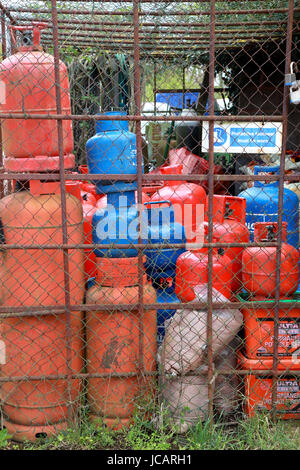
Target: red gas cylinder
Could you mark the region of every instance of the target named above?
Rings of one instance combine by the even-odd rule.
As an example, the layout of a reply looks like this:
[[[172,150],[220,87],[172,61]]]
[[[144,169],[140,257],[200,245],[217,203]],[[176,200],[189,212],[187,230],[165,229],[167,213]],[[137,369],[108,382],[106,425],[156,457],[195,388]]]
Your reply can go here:
[[[196,155],[189,151],[185,146],[181,148],[171,149],[169,153],[169,164],[173,166],[181,164],[183,165],[183,174],[192,175],[207,175],[209,170],[209,165],[207,160]],[[217,177],[214,182],[214,193],[219,194],[226,194],[228,191],[228,182],[224,181],[218,181]],[[219,165],[213,164],[213,174],[224,174],[223,168]],[[197,183],[204,187],[205,190],[208,191],[208,180],[203,180]]]
[[[80,185],[78,181],[68,180],[66,180],[65,183],[66,191],[70,194],[71,194],[75,197],[81,202],[82,202],[82,198],[80,189]]]
[[[88,174],[88,166],[86,165],[79,165],[78,169],[81,174]]]
[[[83,191],[81,190],[82,186],[82,182],[78,181],[74,181],[66,180],[66,191],[79,199],[82,204],[83,216],[84,240],[84,244],[92,244],[92,218],[97,208],[96,206],[97,200],[93,193],[93,192]],[[95,277],[96,269],[96,259],[93,250],[89,249],[84,250],[84,261],[85,283],[90,279]],[[85,183],[84,187],[94,192],[95,186],[84,182]]]
[[[33,23],[32,26],[11,26],[11,30],[24,32],[33,30],[33,44],[20,47],[17,53],[5,59],[0,65],[0,112],[5,113],[20,113],[44,115],[57,113],[54,62],[54,57],[44,52],[40,45],[40,31],[48,25],[41,23]],[[20,172],[29,171],[59,170],[59,154],[57,124],[56,119],[3,119],[1,123],[2,131],[2,143],[5,156],[4,166],[7,170]],[[64,168],[72,168],[74,165],[72,121],[62,120],[63,136]],[[64,63],[60,61],[59,68],[62,114],[71,114],[69,84],[67,69]],[[11,38],[14,44],[14,33]]]
[[[175,221],[183,225],[186,233],[187,242],[192,242],[196,241],[196,235],[199,225],[203,224],[206,201],[206,193],[202,186],[195,184],[182,181],[173,181],[169,180],[164,182],[165,186],[157,191],[151,198],[151,201],[159,201],[166,200],[171,202],[173,206],[175,214]],[[182,169],[182,165],[175,167],[166,167],[160,169],[163,174],[181,174]]]
[[[217,235],[221,243],[249,243],[249,231],[245,224],[246,214],[246,199],[232,196],[213,195],[213,234]],[[224,247],[224,254],[232,259],[232,268],[233,272],[232,281],[232,291],[237,292],[241,290],[242,286],[242,259],[243,247]],[[207,200],[207,208],[208,206],[208,198]]]
[[[74,413],[80,399],[80,379],[55,378],[56,376],[81,373],[83,345],[81,331],[81,312],[69,312],[46,313],[41,310],[40,315],[30,315],[30,308],[35,307],[45,308],[56,305],[60,311],[65,304],[65,275],[63,250],[58,248],[51,249],[42,247],[48,245],[56,246],[63,243],[60,182],[45,183],[30,180],[30,190],[12,194],[0,200],[0,218],[3,229],[2,237],[7,244],[15,244],[19,246],[36,244],[41,248],[27,249],[6,249],[2,281],[4,296],[3,303],[9,313],[11,308],[19,307],[23,312],[22,317],[14,316],[2,319],[0,326],[0,341],[5,350],[5,358],[2,362],[0,376],[8,381],[1,383],[1,399],[5,426],[15,440],[33,439],[41,435],[51,435],[67,427],[67,408],[69,403]],[[83,264],[83,250],[69,249],[69,288],[72,304],[82,304],[84,295]],[[82,212],[81,205],[78,199],[67,193],[66,200],[68,244],[83,244]],[[20,377],[19,381],[14,381],[13,377]]]
[[[90,204],[88,201],[84,201],[82,205],[83,212],[84,230],[84,244],[93,244],[92,237],[92,220],[93,216],[97,209],[95,205]],[[89,249],[84,249],[84,260],[85,282],[86,282],[90,279],[95,277],[96,273],[96,258],[93,250]]]
[[[142,190],[144,194],[146,194],[149,198],[149,200],[157,191],[163,187],[163,182],[154,182],[151,184],[146,184],[142,186]]]
[[[93,193],[91,192],[85,191],[81,191],[81,196],[83,203],[90,205],[95,207],[97,203],[97,199]]]
[[[138,308],[129,311],[118,309],[118,304],[138,304],[139,300],[138,271],[138,258],[97,258],[98,267],[95,285],[87,291],[87,304],[99,305],[99,309],[87,312],[87,361],[89,374],[104,374],[99,378],[88,378],[88,401],[91,412],[91,420],[102,418],[109,427],[120,428],[130,423],[137,400],[146,398],[150,394],[153,401],[153,376],[147,374],[156,370],[156,352],[157,344],[156,339],[157,331],[155,310],[145,310],[141,316]],[[144,277],[143,294],[144,303],[156,303],[156,292]],[[115,308],[108,310],[101,310],[101,305],[114,304]]]
[[[208,284],[208,250],[206,248],[196,251],[187,251],[183,253],[178,257],[176,265],[176,277],[175,292],[178,298],[184,302],[189,302],[195,300],[195,293],[193,288],[198,284]],[[230,300],[232,293],[231,287],[232,283],[232,262],[230,258],[224,255],[224,250],[215,248],[213,250],[213,287]]]
[[[249,247],[245,249],[242,257],[243,281],[245,289],[253,296],[271,297],[275,297],[276,277],[276,247],[269,247]],[[279,288],[280,296],[290,296],[297,290],[299,282],[299,251],[292,246],[286,243],[287,237],[287,223],[282,221],[282,240],[280,270],[280,283]],[[254,223],[254,242],[276,242],[277,223],[273,222]]]
[[[84,202],[91,205],[96,206],[98,200],[102,198],[104,196],[96,194],[95,185],[87,182],[88,181],[81,181],[80,183],[81,195]]]

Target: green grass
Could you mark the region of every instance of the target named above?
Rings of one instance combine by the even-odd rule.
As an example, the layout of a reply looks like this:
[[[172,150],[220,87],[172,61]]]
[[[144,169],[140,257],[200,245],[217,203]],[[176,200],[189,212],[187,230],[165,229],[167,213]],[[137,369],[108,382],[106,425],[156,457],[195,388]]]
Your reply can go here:
[[[6,429],[2,429],[4,430],[0,430],[0,449],[4,449],[7,448],[9,441],[10,437],[11,437],[8,433]]]
[[[99,422],[97,427],[87,421],[83,421],[82,425],[77,429],[70,428],[54,437],[30,443],[17,444],[10,441],[6,430],[0,431],[0,449],[49,450],[90,450],[94,449],[101,450],[107,449],[122,450],[167,450],[171,449],[188,450],[300,450],[300,422],[279,420],[273,423],[268,414],[258,414],[250,419],[240,419],[234,423],[226,423],[218,422],[213,424],[208,421],[204,423],[200,422],[183,435],[170,431],[167,418],[161,419],[159,425],[152,421],[143,419],[140,415],[136,414],[133,423],[128,430],[114,431],[107,428],[103,423]]]

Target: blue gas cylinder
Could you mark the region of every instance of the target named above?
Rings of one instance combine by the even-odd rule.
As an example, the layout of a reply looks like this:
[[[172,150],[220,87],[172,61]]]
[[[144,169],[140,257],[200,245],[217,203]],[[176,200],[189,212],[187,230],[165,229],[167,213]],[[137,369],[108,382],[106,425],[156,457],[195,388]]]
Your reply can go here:
[[[277,222],[278,214],[279,188],[279,181],[275,181],[270,183],[266,183],[262,181],[255,181],[254,186],[240,193],[239,196],[245,198],[247,202],[246,207],[246,224],[250,233],[250,241],[254,241],[254,222]],[[287,242],[297,248],[299,241],[299,211],[299,200],[296,194],[290,190],[284,187],[283,196],[283,221],[287,222]],[[280,169],[279,166],[270,167],[258,166],[254,166],[254,175],[269,173],[279,174]]]
[[[144,253],[146,257],[145,267],[147,275],[151,280],[157,295],[157,303],[180,303],[175,293],[175,286],[176,264],[177,259],[185,250],[185,248],[167,247],[145,249]],[[173,207],[170,201],[153,201],[145,203],[148,215],[148,227],[147,244],[167,243],[185,243],[186,239],[184,227],[175,221],[175,216]],[[158,345],[162,342],[165,332],[165,321],[174,315],[176,310],[172,309],[160,309],[157,311]],[[166,204],[166,206],[161,207],[162,204]]]
[[[139,212],[135,200],[135,191],[107,193],[107,204],[104,208],[100,208],[94,213],[92,221],[92,235],[93,243],[98,244],[120,244],[138,243],[139,233]],[[123,248],[113,248],[109,247],[106,249],[94,249],[95,257],[109,257],[113,258],[130,257],[134,257],[138,256],[138,251],[135,247]],[[144,210],[141,214],[142,227],[147,226],[147,216]]]
[[[173,207],[170,201],[153,201],[149,202],[146,202],[148,217],[148,226],[147,243],[152,244],[164,243],[168,244],[177,243],[186,243],[185,231],[183,225],[175,222],[175,216]],[[177,259],[185,250],[185,248],[179,248],[169,247],[171,248],[165,247],[150,249],[145,249],[144,253],[146,257],[146,261],[145,266],[148,276],[153,279],[162,273],[169,277],[173,276],[176,269],[176,263]],[[159,207],[163,204],[168,206]],[[157,207],[152,206],[157,205]]]
[[[106,120],[96,120],[96,134],[88,140],[86,144],[88,169],[90,174],[102,174],[137,175],[137,170],[136,134],[129,132],[128,121]],[[96,192],[99,194],[112,192],[134,190],[138,186],[135,182],[100,180],[92,182],[96,185]],[[103,115],[107,116],[126,115],[126,113],[119,111],[105,112]]]
[[[179,299],[177,297],[175,293],[175,278],[165,278],[161,277],[156,280],[153,284],[154,289],[155,288],[157,296],[157,303],[179,303]],[[165,334],[165,321],[171,318],[175,314],[176,310],[174,309],[157,309],[157,338],[158,344],[161,344]]]

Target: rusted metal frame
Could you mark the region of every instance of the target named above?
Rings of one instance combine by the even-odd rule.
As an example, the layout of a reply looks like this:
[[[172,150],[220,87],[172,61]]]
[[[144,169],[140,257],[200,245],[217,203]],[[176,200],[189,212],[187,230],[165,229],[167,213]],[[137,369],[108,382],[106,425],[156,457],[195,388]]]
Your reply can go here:
[[[73,415],[72,392],[72,353],[71,342],[72,338],[71,315],[71,311],[70,307],[71,303],[70,294],[70,277],[69,254],[68,250],[66,247],[63,251],[64,281],[65,303],[66,333],[66,354],[67,384],[67,394],[68,398],[67,409],[67,417],[69,422],[72,422]],[[62,237],[64,245],[68,243],[66,196],[64,158],[63,131],[62,121],[57,119],[57,133],[59,152],[59,174],[61,194]],[[58,38],[58,21],[57,4],[56,0],[51,0],[53,38],[54,60],[55,82],[56,102],[57,112],[59,115],[62,111],[61,96],[60,64]]]
[[[12,382],[16,383],[29,380],[34,381],[67,380],[67,376],[61,374],[59,375],[39,375],[41,376],[34,375],[18,376],[0,377],[0,383]],[[234,375],[241,376],[254,375],[263,377],[273,374],[271,369],[263,370],[248,370],[238,369],[234,370],[226,369],[215,369],[215,375],[230,376]],[[82,380],[92,378],[124,378],[122,379],[137,377],[137,374],[133,373],[120,373],[113,372],[109,373],[87,373],[73,374],[72,379]],[[207,371],[199,371],[195,372],[188,372],[184,374],[184,376],[207,376]],[[144,375],[149,377],[153,376],[154,377],[159,375],[159,371],[145,371]],[[291,375],[291,373],[285,370],[283,370],[278,372],[277,376],[284,376]],[[180,372],[177,376],[168,375],[168,380],[178,380],[178,377],[183,376]],[[293,371],[293,375],[300,376],[300,371]]]
[[[102,11],[96,10],[92,11],[88,10],[83,10],[68,9],[64,10],[60,10],[59,15],[72,15],[101,16],[132,16],[134,12],[128,11]],[[169,17],[178,16],[210,16],[210,10],[203,11],[199,10],[187,11],[140,11],[139,16]],[[217,10],[215,15],[257,15],[266,14],[271,15],[277,13],[288,13],[288,8],[276,8],[274,9],[260,9],[244,10],[240,9],[232,10]],[[10,8],[8,11],[18,13],[27,13],[50,14],[51,10],[47,9],[25,8]],[[300,11],[300,8],[295,8],[294,11]]]
[[[84,21],[72,18],[68,19],[60,19],[59,23],[63,25],[65,24],[68,25],[78,24],[82,26],[82,29],[86,29],[85,26],[88,25],[93,25],[97,27],[105,25],[105,26],[132,27],[132,22],[105,22],[99,21],[97,22],[89,20]],[[254,21],[236,22],[229,27],[227,22],[216,22],[216,27],[228,27],[228,30],[233,32],[236,29],[230,30],[232,28],[254,26],[280,25],[284,26],[287,22],[286,20],[274,21],[265,20],[267,21]],[[185,31],[177,31],[185,33],[191,29],[188,27],[196,27],[203,28],[203,26],[209,27],[209,22],[196,22],[190,23],[182,22],[178,23],[170,22],[166,23],[160,22],[159,27],[162,28],[168,27],[172,28],[176,25],[182,27],[186,27]],[[30,18],[21,16],[15,16],[15,18],[23,24],[23,22],[30,24],[30,21],[37,19],[34,17]],[[145,22],[141,25],[140,31],[142,31],[146,28],[151,27],[157,27],[157,23]],[[40,21],[52,23],[50,19],[46,17],[47,18],[39,18]],[[241,28],[240,31],[245,31],[245,28]],[[59,26],[59,28],[64,28],[64,26]],[[111,31],[111,29],[106,29],[106,31]],[[171,28],[170,32],[174,30]]]
[[[99,46],[100,45],[112,47],[119,47],[120,51],[126,46],[133,46],[134,42],[133,38],[128,39],[128,36],[118,37],[99,36],[95,35],[94,38],[94,44]],[[164,50],[165,47],[173,45],[178,45],[178,39],[161,36],[161,37],[149,39],[141,39],[140,43],[142,48],[145,50],[149,48],[153,48],[157,46]],[[73,40],[77,44],[84,43],[85,39],[89,40],[91,36],[83,34],[70,34],[61,36],[61,48],[65,45],[65,41]],[[195,41],[198,41],[203,47],[203,44],[209,44],[209,38],[200,37],[200,36],[198,37],[186,37],[182,39],[182,46],[192,46],[196,47]],[[244,40],[248,42],[251,40],[269,38],[265,33],[257,33],[259,34],[235,37],[234,40]],[[273,33],[272,39],[282,37],[279,32],[277,37]],[[220,38],[224,42],[227,38]],[[160,41],[164,41],[163,48]],[[45,40],[43,44],[48,44]],[[228,38],[232,41],[232,37]]]
[[[81,45],[90,46],[96,48],[100,45],[104,46],[108,49],[112,49],[116,47],[123,50],[128,50],[130,45],[133,45],[133,38],[128,37],[128,38],[117,42],[118,38],[116,37],[103,36],[95,37],[95,41],[91,42],[91,38],[87,35],[73,34],[62,36],[62,43],[60,47],[63,48],[64,46],[73,44],[74,47]],[[201,43],[193,47],[198,50],[203,50],[205,44],[209,44],[209,37],[200,37],[192,38],[186,37],[186,43],[182,42],[182,46],[179,46],[179,41],[174,38],[165,38],[163,35],[159,38],[146,40],[146,39],[141,40],[141,50],[143,53],[150,52],[155,48],[155,52],[160,51],[166,51],[167,45],[159,43],[159,40],[166,39],[169,44],[174,44],[175,46],[174,51],[181,51],[186,49],[189,44],[190,41],[198,39]],[[220,36],[220,34],[216,40],[216,45],[219,48],[234,48],[234,41],[245,41],[246,45],[250,44],[256,40],[259,39],[266,41],[274,41],[282,39],[283,35],[283,31],[280,31],[271,34],[262,32],[254,35],[237,36],[229,35],[227,39],[226,35]],[[48,36],[42,39],[42,43],[46,46],[51,45],[51,40]],[[241,47],[240,42],[239,45]]]
[[[122,175],[118,174],[114,175],[90,175],[86,174],[82,175],[80,174],[76,175],[65,173],[68,180],[73,180],[87,181],[91,180],[130,181],[135,181],[136,179],[135,175]],[[34,173],[30,174],[26,173],[0,173],[0,179],[27,181],[30,179],[34,180],[57,181],[57,175],[49,173],[48,174]],[[222,175],[214,174],[214,181],[265,181],[262,175],[236,175],[228,174]],[[164,180],[169,181],[177,180],[188,181],[208,181],[208,174],[199,174],[187,175],[181,174],[179,175],[164,175]],[[142,178],[142,182],[161,181],[161,175],[143,174]],[[285,177],[285,181],[294,182],[300,181],[300,174],[287,174]],[[279,175],[268,175],[268,181],[275,181],[279,180]]]
[[[154,59],[153,64],[153,87],[154,105],[154,114],[156,117],[157,111],[157,102],[156,98],[157,88],[157,63]]]
[[[134,104],[135,114],[139,116],[141,115],[141,82],[140,59],[140,36],[139,38],[140,20],[139,14],[140,6],[140,0],[132,0],[133,6],[134,47],[133,53],[134,55],[133,71],[134,77]],[[142,249],[138,249],[138,301],[139,305],[138,310],[139,314],[138,329],[139,327],[138,344],[138,372],[141,382],[142,382],[144,374],[144,328],[143,322],[144,318],[144,291],[143,286],[144,276],[143,253]],[[142,144],[141,121],[136,121],[136,126],[135,130],[136,134],[137,160],[137,201],[140,206],[142,203]],[[141,233],[139,229],[138,240],[138,244],[143,244]],[[139,223],[139,227],[141,226],[142,220],[140,217]]]
[[[214,115],[210,115],[204,116],[200,115],[194,116],[177,116],[173,115],[163,116],[148,116],[140,114],[136,115],[116,115],[113,120],[120,121],[198,121],[230,121],[253,122],[258,121],[271,122],[273,121],[280,122],[284,121],[282,115]],[[97,115],[89,115],[87,114],[79,115],[55,113],[44,114],[30,113],[31,114],[23,113],[0,113],[0,119],[42,119],[47,120],[51,119],[58,120],[93,120],[95,121],[100,120],[102,121],[109,120],[109,116],[101,114]]]
[[[7,17],[9,20],[11,24],[16,24],[16,21],[12,15],[11,16],[10,9],[3,6],[2,2],[0,2],[0,9],[3,15],[7,16]]]
[[[212,246],[208,246],[208,271],[207,320],[207,350],[208,372],[207,378],[208,384],[208,413],[211,424],[214,418],[213,413],[213,398],[214,392],[213,373],[214,375],[213,366],[213,304],[212,300],[213,278],[213,250]],[[209,165],[208,178],[208,243],[212,243],[213,237],[213,222],[212,218],[213,214],[214,166],[214,121],[209,121],[209,144],[208,161]],[[209,90],[208,94],[209,102],[209,114],[214,116],[214,82],[215,60],[215,31],[216,11],[215,0],[211,0],[210,5],[210,35],[209,58]]]
[[[172,243],[162,242],[160,243],[146,244],[140,243],[114,244],[116,243],[106,244],[57,244],[53,245],[41,244],[24,245],[22,244],[1,244],[1,251],[11,249],[32,250],[41,249],[45,250],[70,249],[87,249],[85,250],[94,249],[117,249],[115,248],[126,249],[132,247],[139,249],[147,249],[172,248],[186,248],[186,243]],[[274,242],[267,243],[263,242],[254,242],[244,243],[230,242],[232,243],[224,242],[207,242],[202,245],[203,248],[207,248],[211,247],[216,248],[222,248],[237,247],[241,248],[252,247],[275,247],[278,245]],[[192,246],[192,242],[189,242],[188,246]]]
[[[159,35],[170,35],[175,37],[181,34],[188,34],[195,35],[200,34],[209,35],[209,29],[205,29],[197,24],[193,25],[202,29],[194,29],[189,28],[181,29],[178,28],[175,34],[173,28],[164,30],[160,28],[157,31],[152,28],[146,29],[145,25],[143,25],[141,37],[142,39],[146,34]],[[97,32],[106,33],[108,32],[112,34],[119,33],[126,33],[133,32],[132,26],[127,26],[116,22],[117,28],[114,27],[112,32],[111,24],[110,28],[103,28],[99,29],[100,24],[92,23],[95,27],[90,27],[89,23],[83,23],[77,22],[80,27],[80,32]],[[248,29],[249,33],[254,33],[259,32],[263,33],[277,31],[277,30],[281,31],[286,27],[286,23],[276,23],[277,28],[262,26],[260,30],[257,26],[254,28]],[[245,27],[237,29],[216,29],[217,34],[231,35],[236,34],[245,34]],[[77,31],[76,26],[72,26],[72,23],[66,21],[66,25],[60,26],[59,31],[65,32],[72,31]],[[181,22],[177,25],[181,28]],[[45,31],[43,37],[47,34]],[[28,22],[26,25],[31,26]],[[249,28],[248,24],[244,25]]]
[[[69,27],[65,27],[60,29],[60,38],[64,39],[65,37],[80,38],[86,38],[91,39],[89,32],[94,32],[93,39],[97,38],[112,39],[128,39],[128,35],[131,34],[133,39],[133,29],[115,29],[109,32],[108,30],[103,31],[99,31],[99,29],[92,28],[80,29]],[[197,38],[200,39],[205,38],[209,41],[209,30],[193,31],[189,30],[176,31],[176,33],[173,31],[152,31],[151,30],[140,35],[140,43],[144,43],[145,39],[152,41],[162,39],[177,39],[177,45],[178,43],[178,38],[179,34],[185,35],[179,39],[181,41],[186,38],[193,39]],[[216,32],[216,37],[229,36],[233,38],[241,39],[249,37],[269,36],[268,37],[276,32],[284,32],[283,28],[278,27],[276,28],[265,28],[261,31],[256,29],[247,31],[243,30],[225,31],[221,30]],[[52,38],[51,33],[43,32],[43,38]],[[196,37],[193,38],[189,38],[189,35]]]
[[[66,380],[68,376],[61,374],[55,375],[30,375],[18,376],[0,377],[0,383],[12,382],[16,383],[29,380],[36,381]],[[228,369],[215,369],[215,375],[230,376],[234,375],[239,376],[245,376],[254,374],[262,377],[271,375],[273,370],[267,369],[263,371],[259,369],[248,370],[238,369],[234,370]],[[137,374],[133,373],[120,373],[112,372],[110,373],[84,373],[72,374],[72,380],[81,379],[82,380],[90,378],[109,378],[113,377],[118,378],[126,378],[137,377]],[[185,372],[184,376],[207,376],[207,371],[200,371],[194,372]],[[154,377],[159,375],[159,371],[145,371],[144,375],[149,377],[153,376]],[[291,373],[285,370],[278,371],[278,376],[284,376],[291,375]],[[168,380],[178,380],[178,377],[183,376],[180,372],[177,376],[168,375]],[[293,375],[300,376],[300,371],[293,371]]]
[[[6,59],[7,54],[6,33],[6,28],[5,13],[1,7],[1,34],[2,54],[2,60]],[[0,123],[0,164],[1,170],[2,172],[3,164],[3,156],[2,135],[2,131],[1,120]],[[1,180],[0,185],[0,198],[3,198],[4,194],[4,184],[3,180]]]
[[[25,307],[23,306],[2,306],[0,308],[0,318],[19,317],[31,317],[47,315],[59,315],[65,313],[66,309],[64,305],[46,306],[48,307],[40,306]],[[253,301],[212,303],[213,309],[217,310],[222,309],[225,307],[230,309],[253,308],[260,308],[265,307],[269,309],[275,307],[277,301]],[[173,309],[183,308],[191,310],[196,308],[207,312],[208,308],[207,303],[192,301],[194,302],[183,303],[143,303],[144,310],[155,310],[164,308]],[[139,302],[126,304],[109,304],[101,305],[101,310],[110,312],[119,311],[137,311],[139,307]],[[71,308],[73,312],[94,311],[99,312],[99,305],[91,304],[71,304]],[[288,305],[288,309],[299,308],[299,301],[290,301]],[[280,308],[287,309],[287,304],[280,300]]]
[[[94,48],[96,45],[97,47],[102,46],[112,48],[118,48],[121,52],[125,47],[134,45],[134,40],[130,39],[120,38],[102,39],[95,36]],[[159,48],[163,50],[169,46],[174,46],[178,45],[178,40],[161,37],[154,40],[149,39],[141,40],[141,47],[145,50],[156,48],[155,49]],[[204,39],[200,37],[192,38],[187,38],[182,39],[182,46],[181,51],[185,47],[197,47],[195,42],[200,42],[203,48],[203,44],[209,44],[208,38],[204,40]],[[62,36],[61,48],[67,43],[64,41],[69,41],[73,40],[73,43],[79,44],[84,43],[85,38],[89,37],[86,35],[69,35],[67,36]],[[250,40],[263,39],[267,37],[263,33],[255,36],[236,37],[235,40],[241,40],[245,41],[250,42]],[[163,47],[161,45],[161,40],[165,41]],[[274,34],[272,39],[276,39]],[[278,35],[276,38],[282,37]],[[44,41],[44,45],[48,43]],[[232,41],[232,38],[229,39]]]
[[[282,240],[283,201],[284,182],[285,160],[287,137],[288,113],[288,105],[289,93],[288,88],[284,85],[282,113],[283,118],[282,127],[282,148],[280,158],[279,189],[278,202],[278,214],[277,221],[278,225],[277,236],[276,261],[276,284],[275,295],[274,324],[273,347],[273,362],[272,395],[272,416],[275,420],[277,412],[277,375],[279,358],[278,357],[279,335],[279,311],[280,289],[281,256]],[[294,0],[289,0],[288,17],[286,37],[285,71],[285,74],[289,73],[289,69],[291,60],[292,34],[293,26],[293,16]]]
[[[78,180],[83,181],[95,180],[96,181],[100,180],[119,181],[135,181],[136,177],[133,175],[122,175],[118,174],[114,175],[87,175],[89,174],[82,175],[80,174],[76,175],[66,174],[67,179],[74,181]],[[50,174],[45,173],[44,175],[39,173],[35,174],[21,173],[3,173],[0,175],[0,179],[27,181],[30,179],[33,180],[57,181],[57,176],[54,174],[48,173]],[[266,181],[261,175],[236,175],[228,174],[222,175],[214,174],[214,181],[259,181]],[[164,180],[169,181],[208,181],[208,174],[199,174],[187,175],[181,174],[179,175],[164,175]],[[161,181],[161,175],[144,174],[142,177],[142,183],[148,183],[154,181]],[[300,174],[289,174],[285,176],[284,180],[290,182],[296,182],[300,181]],[[268,181],[275,181],[279,180],[279,175],[268,175]]]
[[[1,34],[2,52],[2,60],[6,58],[7,56],[7,50],[6,31],[6,26],[5,15],[3,11],[1,13]]]

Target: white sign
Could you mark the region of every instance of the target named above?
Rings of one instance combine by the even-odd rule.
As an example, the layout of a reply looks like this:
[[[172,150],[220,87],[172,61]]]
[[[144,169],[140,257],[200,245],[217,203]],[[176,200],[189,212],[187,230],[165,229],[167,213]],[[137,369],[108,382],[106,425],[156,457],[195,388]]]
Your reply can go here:
[[[280,153],[282,144],[282,124],[275,122],[216,122],[214,124],[214,153],[260,153],[265,154]],[[203,131],[202,152],[208,152],[209,148],[209,124],[207,121],[203,123]]]

